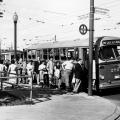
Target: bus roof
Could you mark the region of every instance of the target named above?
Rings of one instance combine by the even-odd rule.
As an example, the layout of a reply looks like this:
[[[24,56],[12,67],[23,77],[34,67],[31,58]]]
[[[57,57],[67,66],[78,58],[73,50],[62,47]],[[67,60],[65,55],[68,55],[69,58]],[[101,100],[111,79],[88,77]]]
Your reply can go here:
[[[37,49],[52,48],[57,48],[72,47],[79,47],[79,46],[84,48],[85,47],[89,47],[89,38],[85,39],[78,39],[72,40],[60,41],[50,42],[42,43],[34,44],[28,47],[27,49]],[[97,40],[97,43],[99,41],[100,42],[102,40],[114,40],[119,39],[120,41],[120,37],[108,36],[102,36],[100,37],[96,37],[94,38],[94,42],[95,44]],[[99,39],[100,38],[102,39]]]
[[[89,45],[88,39],[80,40],[82,39],[78,39],[74,40],[62,41],[48,42],[44,43],[34,44],[27,48],[28,49],[36,49],[49,48],[57,48],[70,47],[78,47],[76,46],[88,47]]]

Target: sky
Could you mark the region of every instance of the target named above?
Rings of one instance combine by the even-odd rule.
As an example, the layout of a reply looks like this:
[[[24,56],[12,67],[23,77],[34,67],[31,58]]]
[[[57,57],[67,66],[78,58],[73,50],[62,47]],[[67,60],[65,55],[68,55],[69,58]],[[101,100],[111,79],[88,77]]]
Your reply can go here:
[[[0,17],[0,24],[1,28],[0,33],[1,46],[3,49],[7,48],[14,47],[14,29],[13,18],[14,12],[16,12],[18,16],[17,29],[17,49],[22,49],[27,47],[32,44],[37,43],[43,42],[54,41],[55,39],[55,34],[56,36],[56,40],[58,41],[67,40],[71,40],[80,38],[81,39],[87,38],[89,37],[89,33],[88,31],[86,35],[81,35],[79,31],[79,26],[82,24],[86,24],[89,30],[89,18],[90,0],[4,0],[1,4],[1,11],[3,11],[3,17]],[[94,28],[95,29],[94,36],[108,35],[113,36],[120,36],[120,14],[119,16],[120,10],[120,1],[118,0],[94,0],[94,5],[96,9],[95,15]]]

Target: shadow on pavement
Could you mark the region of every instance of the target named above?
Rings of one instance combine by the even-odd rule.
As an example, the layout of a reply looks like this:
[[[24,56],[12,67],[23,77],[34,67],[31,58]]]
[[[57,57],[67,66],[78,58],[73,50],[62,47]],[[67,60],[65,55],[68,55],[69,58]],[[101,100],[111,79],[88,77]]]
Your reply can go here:
[[[30,100],[30,89],[28,88],[21,88],[17,87],[19,88],[10,88],[3,91],[0,91],[0,106],[10,105],[9,106],[13,105],[11,106],[16,105],[21,105],[30,104],[34,104],[47,101],[50,100],[51,100],[51,96],[56,95],[61,95],[66,93],[65,91],[61,90],[52,89],[48,88],[34,87],[33,86],[32,99],[32,103]]]
[[[107,89],[101,90],[98,92],[94,91],[93,93],[94,95],[103,96],[107,96],[120,94],[120,88],[111,88]]]

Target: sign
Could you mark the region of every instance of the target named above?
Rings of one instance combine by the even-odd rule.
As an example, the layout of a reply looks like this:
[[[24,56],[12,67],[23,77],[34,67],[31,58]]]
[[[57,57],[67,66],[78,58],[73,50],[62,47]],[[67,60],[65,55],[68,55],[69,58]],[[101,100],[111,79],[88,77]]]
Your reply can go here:
[[[102,44],[105,45],[120,45],[120,40],[106,40],[102,41]]]
[[[81,24],[83,25],[80,25],[79,30],[82,35],[85,35],[86,34],[88,30],[86,25],[85,24]]]

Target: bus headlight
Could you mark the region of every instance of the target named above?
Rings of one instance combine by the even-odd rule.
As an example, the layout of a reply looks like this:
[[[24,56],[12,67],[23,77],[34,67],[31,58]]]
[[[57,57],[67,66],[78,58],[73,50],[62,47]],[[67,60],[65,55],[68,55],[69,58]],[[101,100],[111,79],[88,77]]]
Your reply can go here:
[[[116,79],[120,78],[120,75],[115,75],[114,78]]]
[[[103,80],[104,80],[104,75],[100,75],[100,79]]]

